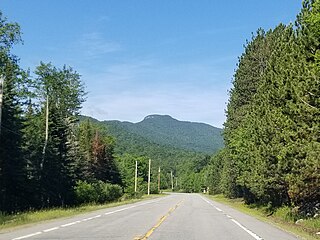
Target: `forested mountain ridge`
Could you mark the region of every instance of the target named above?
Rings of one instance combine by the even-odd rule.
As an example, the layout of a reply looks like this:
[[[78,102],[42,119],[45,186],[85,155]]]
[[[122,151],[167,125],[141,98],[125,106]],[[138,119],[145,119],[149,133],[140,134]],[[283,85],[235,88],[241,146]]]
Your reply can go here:
[[[140,122],[136,123],[113,121],[103,121],[102,123],[107,127],[111,134],[117,137],[118,133],[117,130],[121,129],[129,134],[133,134],[152,143],[166,146],[170,146],[175,148],[189,151],[193,151],[211,154],[223,147],[222,129],[217,128],[203,123],[180,121],[167,115],[149,115]]]
[[[199,192],[205,183],[205,168],[210,162],[210,155],[222,148],[222,142],[221,129],[215,128],[209,125],[201,123],[185,122],[179,121],[167,115],[148,115],[143,121],[136,123],[116,121],[99,121],[91,117],[81,116],[80,120],[84,123],[88,121],[101,127],[106,134],[114,138],[114,152],[120,164],[138,159],[140,161],[152,160],[151,178],[157,177],[159,166],[162,173],[161,188],[166,188],[171,187],[170,178],[170,172],[172,171],[175,180],[174,189],[189,192]],[[191,144],[194,144],[197,148],[197,152]],[[156,182],[157,178],[152,180]],[[196,142],[199,138],[201,141]],[[210,147],[210,142],[213,143]]]

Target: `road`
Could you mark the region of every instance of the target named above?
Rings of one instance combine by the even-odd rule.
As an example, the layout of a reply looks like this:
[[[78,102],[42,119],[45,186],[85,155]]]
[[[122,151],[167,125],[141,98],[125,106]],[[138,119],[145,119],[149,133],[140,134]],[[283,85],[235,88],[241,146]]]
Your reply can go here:
[[[34,239],[46,239],[44,240],[63,239],[73,240],[80,239],[91,239],[95,240],[110,239],[116,239],[137,240],[141,239],[160,240],[191,240],[195,239],[204,240],[208,239],[227,240],[294,240],[298,238],[277,228],[231,208],[222,204],[212,201],[198,194],[171,194],[165,197],[117,207],[100,210],[93,212],[59,220],[50,221],[23,228],[10,232],[0,233],[0,239],[16,240],[25,239],[29,240]]]

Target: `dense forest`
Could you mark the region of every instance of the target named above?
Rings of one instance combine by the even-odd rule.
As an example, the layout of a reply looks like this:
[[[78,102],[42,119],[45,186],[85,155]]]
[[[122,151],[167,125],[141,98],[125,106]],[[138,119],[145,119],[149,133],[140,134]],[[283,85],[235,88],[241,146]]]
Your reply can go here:
[[[81,116],[82,121],[88,120],[102,127],[106,128],[107,133],[115,138],[114,154],[119,161],[128,155],[132,158],[137,157],[148,158],[152,160],[151,174],[152,182],[156,183],[157,181],[159,166],[161,169],[161,189],[171,189],[173,184],[174,191],[191,192],[199,192],[206,188],[205,175],[205,169],[210,160],[210,155],[214,154],[217,150],[221,149],[223,145],[223,141],[221,133],[221,129],[205,124],[190,122],[179,121],[169,116],[156,115],[147,116],[143,121],[137,123],[114,121],[99,121],[90,117]],[[173,175],[171,180],[171,170]]]
[[[79,111],[85,99],[85,90],[79,74],[71,68],[66,66],[58,68],[49,63],[40,63],[32,74],[19,66],[18,57],[11,53],[13,45],[22,42],[19,24],[11,23],[0,13],[0,76],[1,80],[0,111],[0,200],[0,211],[9,213],[23,210],[59,206],[68,206],[85,202],[104,202],[114,200],[120,197],[123,191],[123,185],[119,167],[113,155],[114,140],[96,125],[87,122],[79,123]]]
[[[222,129],[211,126],[207,124],[201,123],[181,121],[175,119],[168,115],[154,115],[156,114],[147,116],[141,121],[136,123],[113,121],[103,121],[111,130],[114,125],[117,125],[136,135],[149,141],[163,145],[170,146],[180,149],[197,152],[201,152],[211,154],[215,152],[223,147]]]
[[[243,197],[247,203],[253,203],[266,205],[272,208],[282,206],[292,207],[305,214],[314,214],[320,207],[320,118],[320,1],[305,0],[301,11],[298,15],[295,24],[285,25],[281,24],[267,32],[260,28],[247,43],[244,52],[241,56],[235,73],[227,109],[227,118],[224,131],[225,148],[212,158],[208,172],[208,176],[211,193],[223,193],[230,197]]]

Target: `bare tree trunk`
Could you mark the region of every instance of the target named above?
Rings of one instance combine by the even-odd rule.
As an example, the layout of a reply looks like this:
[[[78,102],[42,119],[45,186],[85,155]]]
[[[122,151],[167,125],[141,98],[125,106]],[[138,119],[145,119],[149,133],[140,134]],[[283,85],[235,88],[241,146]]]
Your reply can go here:
[[[45,156],[48,140],[49,122],[49,99],[47,94],[46,105],[46,122],[45,137],[45,141],[43,149],[43,154],[42,161],[40,165],[41,169],[43,168],[43,164],[44,162]]]

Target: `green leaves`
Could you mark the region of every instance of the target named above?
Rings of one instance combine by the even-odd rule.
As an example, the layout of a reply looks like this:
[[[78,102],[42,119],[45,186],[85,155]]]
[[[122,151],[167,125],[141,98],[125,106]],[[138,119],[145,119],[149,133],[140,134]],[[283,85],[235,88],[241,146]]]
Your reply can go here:
[[[1,11],[0,12],[0,51],[9,51],[11,47],[15,44],[19,42],[21,42],[21,37],[20,26],[16,23],[11,23],[7,22],[7,18],[4,17]]]
[[[243,197],[249,203],[260,203],[273,207],[284,205],[295,205],[305,214],[315,212],[320,198],[320,172],[319,147],[320,142],[319,135],[320,118],[319,103],[320,75],[318,62],[320,29],[320,1],[304,1],[304,6],[297,20],[297,27],[280,25],[266,33],[260,29],[247,45],[245,51],[241,57],[236,71],[228,105],[224,136],[227,147],[220,153],[210,165],[212,189],[216,192],[222,192],[231,197]],[[216,161],[222,164],[217,166]]]

